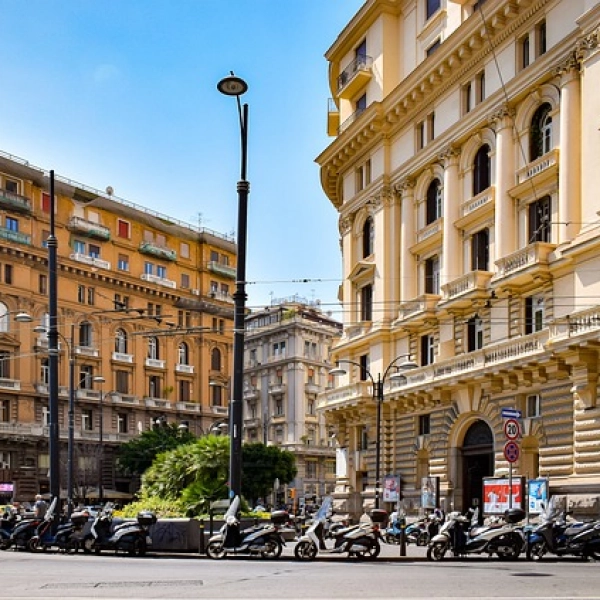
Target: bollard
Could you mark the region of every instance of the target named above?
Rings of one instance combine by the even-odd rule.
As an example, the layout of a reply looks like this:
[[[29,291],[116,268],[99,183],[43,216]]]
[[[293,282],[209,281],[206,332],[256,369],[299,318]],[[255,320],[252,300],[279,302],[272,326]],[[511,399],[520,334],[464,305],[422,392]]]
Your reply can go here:
[[[204,555],[205,553],[205,526],[204,521],[202,518],[199,522],[199,549],[198,551],[200,555]]]
[[[400,531],[400,556],[405,558],[406,554],[406,537],[405,533],[406,527],[406,517],[403,515],[399,517]]]

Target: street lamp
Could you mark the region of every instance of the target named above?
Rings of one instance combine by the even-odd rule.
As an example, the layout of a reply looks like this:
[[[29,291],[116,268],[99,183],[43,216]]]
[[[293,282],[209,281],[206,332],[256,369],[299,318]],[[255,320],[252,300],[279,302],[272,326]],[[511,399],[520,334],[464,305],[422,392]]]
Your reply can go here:
[[[246,270],[247,213],[249,189],[249,183],[246,178],[247,158],[248,104],[241,105],[240,98],[248,89],[247,83],[243,79],[236,77],[232,71],[230,76],[223,79],[217,84],[217,88],[222,94],[236,97],[240,127],[241,147],[241,175],[237,185],[238,197],[238,217],[237,240],[238,254],[236,276],[236,290],[233,296],[234,300],[234,344],[233,387],[232,396],[230,400],[230,472],[229,476],[230,498],[241,494],[242,446],[243,424],[243,405],[242,401],[243,385],[245,310],[246,294],[245,290]]]
[[[75,325],[73,322],[70,327],[70,339],[68,339],[61,333],[56,330],[56,335],[64,341],[68,349],[69,363],[69,397],[68,420],[68,446],[67,469],[67,516],[70,517],[72,513],[74,504],[73,500],[74,478],[74,423],[75,401]],[[47,329],[42,326],[36,326],[33,332],[40,333],[47,333]],[[58,356],[58,348],[49,349],[49,355],[54,355]]]
[[[401,372],[418,367],[418,365],[410,360],[411,354],[401,354],[391,361],[385,370],[383,376],[379,373],[376,380],[368,369],[360,364],[351,360],[340,360],[336,362],[336,367],[330,370],[329,373],[334,376],[347,374],[346,370],[340,367],[340,363],[345,363],[357,366],[361,369],[361,373],[365,373],[370,379],[372,383],[372,394],[373,398],[376,402],[376,452],[375,465],[376,469],[375,478],[375,507],[377,510],[380,506],[380,489],[381,485],[380,478],[381,446],[381,409],[384,399],[384,385],[387,379],[397,379],[405,377]],[[402,358],[407,358],[410,359],[396,366],[396,362]],[[392,368],[396,368],[396,372],[390,373]]]

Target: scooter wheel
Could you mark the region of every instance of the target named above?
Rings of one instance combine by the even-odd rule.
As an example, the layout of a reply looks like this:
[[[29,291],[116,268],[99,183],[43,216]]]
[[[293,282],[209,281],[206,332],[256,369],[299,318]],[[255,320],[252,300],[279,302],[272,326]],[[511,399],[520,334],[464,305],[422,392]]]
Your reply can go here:
[[[420,534],[418,538],[417,539],[416,545],[422,547],[427,546],[429,542],[429,535],[425,532],[421,534]]]
[[[35,552],[41,549],[42,549],[40,538],[36,536],[34,536],[28,540],[26,544],[26,549],[31,552]]]
[[[95,540],[93,536],[88,536],[84,538],[82,545],[83,552],[86,554],[90,554],[91,553],[95,550],[99,550],[96,547]]]
[[[223,542],[216,540],[209,543],[207,547],[207,555],[212,559],[218,560],[223,558],[227,555],[223,548]]]
[[[313,560],[317,555],[318,551],[316,546],[312,543],[308,541],[304,540],[297,543],[297,544],[294,550],[294,554],[295,558],[302,561],[306,561]]]
[[[365,538],[361,538],[354,543],[358,544],[365,545],[366,549],[355,553],[357,558],[363,560],[372,560],[376,559],[380,555],[381,547],[378,541],[374,539]]]
[[[76,540],[72,539],[67,541],[65,546],[64,549],[65,553],[68,554],[77,553],[79,548],[79,542]]]
[[[274,559],[278,558],[281,556],[283,548],[281,543],[277,540],[267,540],[265,545],[268,549],[260,553],[263,558]]]
[[[444,559],[447,549],[447,545],[441,542],[437,542],[429,546],[427,552],[427,556],[428,560],[436,561],[440,561]]]
[[[534,542],[527,547],[526,556],[527,560],[540,561],[546,553],[547,551],[545,542],[541,541],[536,541],[538,542]]]
[[[499,558],[502,560],[516,560],[521,552],[521,546],[517,541],[513,540],[507,544],[506,550],[501,551],[497,553]]]

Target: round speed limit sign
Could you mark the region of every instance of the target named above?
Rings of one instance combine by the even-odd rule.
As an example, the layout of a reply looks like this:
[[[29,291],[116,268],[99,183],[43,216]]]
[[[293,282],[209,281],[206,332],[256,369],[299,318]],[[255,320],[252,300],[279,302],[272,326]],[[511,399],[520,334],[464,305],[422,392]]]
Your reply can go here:
[[[505,435],[508,440],[516,440],[520,435],[520,429],[518,421],[514,419],[507,419],[504,425],[504,429]]]

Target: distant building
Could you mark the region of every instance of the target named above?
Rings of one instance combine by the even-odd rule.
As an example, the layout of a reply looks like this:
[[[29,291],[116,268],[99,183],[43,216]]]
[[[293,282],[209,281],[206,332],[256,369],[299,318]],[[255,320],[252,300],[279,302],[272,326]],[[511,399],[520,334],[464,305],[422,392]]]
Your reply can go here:
[[[246,317],[244,384],[244,441],[249,442],[262,442],[275,445],[295,453],[298,471],[295,481],[280,491],[280,500],[301,502],[303,498],[321,497],[334,491],[335,483],[335,451],[333,441],[322,416],[317,411],[317,395],[331,386],[330,365],[328,358],[331,346],[341,332],[341,324],[320,310],[319,305],[296,297],[273,301],[266,309],[253,312]]]
[[[104,193],[60,177],[56,179],[55,225],[58,248],[59,412],[61,487],[66,488],[70,355],[74,360],[75,398],[74,425],[76,490],[85,491],[98,485],[98,448],[102,408],[104,454],[102,480],[104,488],[130,492],[132,483],[116,471],[112,458],[114,448],[159,422],[181,423],[198,435],[208,431],[215,422],[226,418],[229,404],[224,390],[230,376],[233,332],[233,291],[237,246],[231,237],[176,221],[172,218],[114,197],[110,188]],[[50,198],[48,173],[8,154],[0,152],[0,503],[7,499],[31,500],[34,494],[48,489],[48,325],[48,237],[50,233]],[[17,313],[29,313],[32,323],[16,322]]]
[[[376,404],[367,370],[377,379],[400,356],[418,363],[400,382],[388,377],[383,386],[380,474],[399,477],[406,506],[421,508],[424,481],[439,482],[439,501],[448,509],[484,505],[482,481],[487,477],[513,475],[549,478],[550,492],[600,496],[600,407],[598,400],[600,329],[600,123],[600,2],[586,0],[367,0],[326,53],[332,98],[327,118],[331,142],[318,158],[324,191],[339,214],[343,269],[344,336],[333,347],[332,360],[352,360],[364,368],[353,368],[318,400],[340,441],[337,499],[357,514],[375,498]],[[518,451],[506,450],[503,409],[521,411]]]

